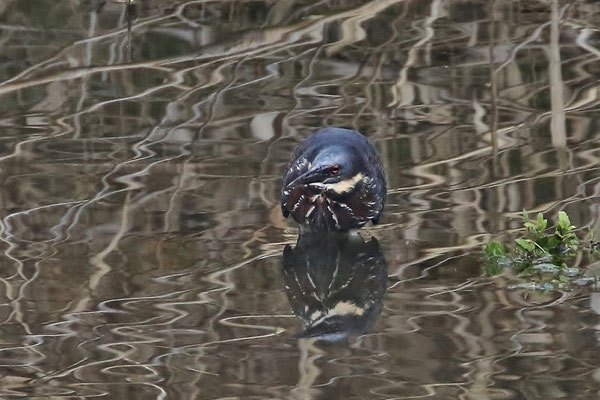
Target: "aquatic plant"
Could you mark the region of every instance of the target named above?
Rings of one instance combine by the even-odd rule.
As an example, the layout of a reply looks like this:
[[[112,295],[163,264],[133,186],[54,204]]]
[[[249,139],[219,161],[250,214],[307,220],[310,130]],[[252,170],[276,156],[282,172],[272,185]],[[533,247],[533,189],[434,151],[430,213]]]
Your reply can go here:
[[[544,218],[543,213],[538,213],[536,219],[530,219],[526,211],[523,211],[523,225],[524,229],[522,235],[516,238],[514,247],[506,246],[498,241],[491,241],[486,244],[484,250],[486,261],[484,265],[486,273],[490,275],[496,275],[502,272],[506,267],[510,267],[517,272],[519,277],[524,278],[528,281],[515,287],[527,287],[537,289],[567,288],[580,273],[580,269],[569,265],[579,249],[587,251],[593,256],[599,255],[599,244],[594,242],[591,230],[587,239],[579,238],[576,226],[572,225],[568,214],[564,211],[559,211],[556,223],[552,228],[548,228],[548,219]]]

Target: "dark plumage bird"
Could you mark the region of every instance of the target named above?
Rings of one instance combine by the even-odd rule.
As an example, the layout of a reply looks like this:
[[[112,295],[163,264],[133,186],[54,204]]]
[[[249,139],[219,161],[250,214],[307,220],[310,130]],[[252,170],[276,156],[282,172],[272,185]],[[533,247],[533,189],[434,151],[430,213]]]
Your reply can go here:
[[[363,227],[369,220],[377,224],[384,206],[386,191],[386,182],[379,155],[373,145],[362,135],[356,131],[333,127],[319,130],[299,145],[284,175],[281,196],[281,204],[284,217],[291,215],[300,224],[301,230],[317,232],[334,231],[346,231]]]

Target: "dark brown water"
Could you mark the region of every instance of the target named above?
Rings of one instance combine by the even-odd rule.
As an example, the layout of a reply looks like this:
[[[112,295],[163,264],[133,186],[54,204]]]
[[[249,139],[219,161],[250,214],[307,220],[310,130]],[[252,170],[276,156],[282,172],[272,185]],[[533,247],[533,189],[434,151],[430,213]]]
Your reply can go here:
[[[577,226],[589,226],[600,236],[600,3],[592,1],[295,1],[193,1],[5,0],[0,3],[0,396],[4,399],[422,399],[596,399],[600,391],[600,293],[591,285],[567,291],[534,291],[508,288],[520,280],[509,273],[489,278],[482,270],[481,245],[493,237],[509,240],[521,223],[521,209],[553,215],[564,208]],[[283,249],[296,242],[296,227],[280,215],[278,196],[282,173],[295,145],[314,130],[327,125],[352,127],[371,137],[383,156],[390,190],[382,224],[362,232],[367,242],[342,248],[330,242],[321,251]],[[358,306],[347,340],[333,343],[295,337],[309,324]],[[590,275],[598,274],[598,264],[575,260]]]

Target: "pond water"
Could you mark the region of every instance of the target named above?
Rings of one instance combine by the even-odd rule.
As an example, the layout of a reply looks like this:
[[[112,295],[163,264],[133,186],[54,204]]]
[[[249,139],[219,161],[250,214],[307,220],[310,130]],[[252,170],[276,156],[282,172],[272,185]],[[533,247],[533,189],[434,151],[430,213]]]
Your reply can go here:
[[[541,211],[553,219],[559,210],[567,210],[574,224],[600,234],[600,3],[593,1],[382,0],[374,1],[230,1],[4,0],[0,5],[0,396],[4,399],[417,399],[596,399],[600,392],[600,291],[593,285],[546,291],[512,288],[523,280],[508,269],[499,276],[486,275],[481,249],[492,238],[510,243],[522,225],[521,210]],[[389,190],[381,224],[362,229],[362,240],[297,243],[297,227],[282,217],[279,202],[280,179],[295,146],[312,131],[330,125],[354,128],[368,136],[382,154]],[[574,263],[593,276],[600,265],[579,254]],[[313,323],[333,320],[330,331]]]

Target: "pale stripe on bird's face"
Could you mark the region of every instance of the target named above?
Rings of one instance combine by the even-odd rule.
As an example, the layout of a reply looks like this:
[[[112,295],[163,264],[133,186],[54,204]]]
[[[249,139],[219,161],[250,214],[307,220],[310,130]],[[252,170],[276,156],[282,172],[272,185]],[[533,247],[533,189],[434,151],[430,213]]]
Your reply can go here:
[[[363,181],[367,177],[362,173],[358,173],[350,178],[334,183],[322,183],[318,182],[309,184],[311,186],[318,188],[330,190],[338,194],[344,194],[349,192],[353,190],[359,182]]]

